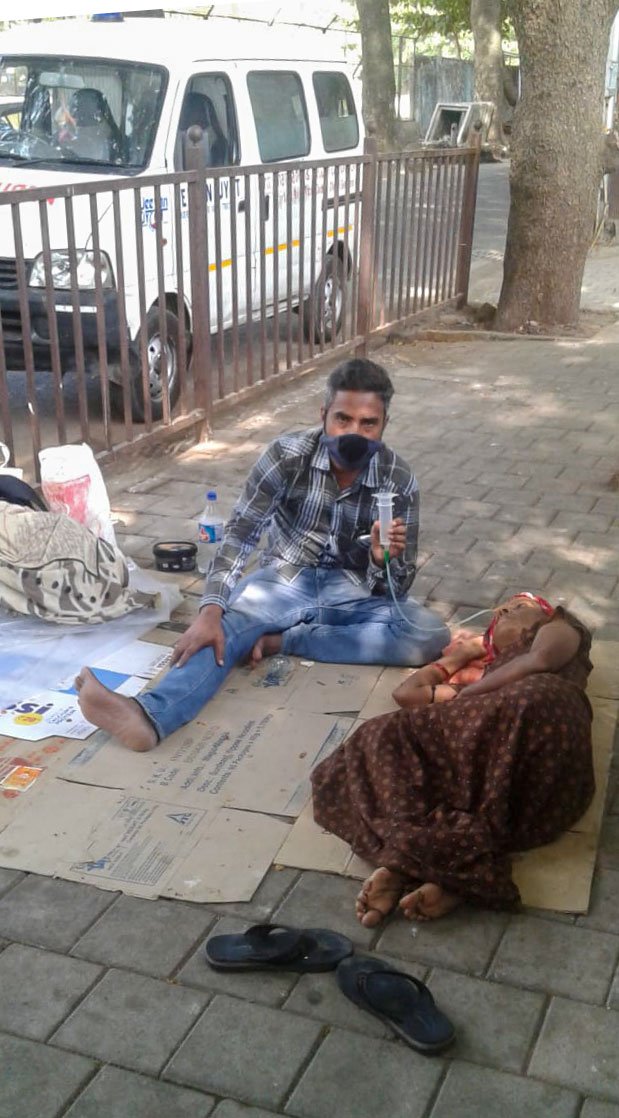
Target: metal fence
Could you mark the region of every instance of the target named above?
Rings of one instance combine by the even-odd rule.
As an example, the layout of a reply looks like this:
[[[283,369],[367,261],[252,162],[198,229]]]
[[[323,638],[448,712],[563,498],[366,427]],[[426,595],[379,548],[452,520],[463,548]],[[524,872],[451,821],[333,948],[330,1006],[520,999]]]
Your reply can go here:
[[[203,169],[196,149],[192,169],[184,173],[96,181],[0,194],[0,242],[11,249],[0,261],[0,420],[15,463],[37,478],[39,449],[60,443],[85,440],[102,457],[192,427],[203,433],[215,411],[273,383],[351,352],[364,353],[372,336],[407,322],[428,308],[467,296],[479,156],[478,148],[427,150],[378,156],[368,147],[365,154],[344,159],[239,168]]]

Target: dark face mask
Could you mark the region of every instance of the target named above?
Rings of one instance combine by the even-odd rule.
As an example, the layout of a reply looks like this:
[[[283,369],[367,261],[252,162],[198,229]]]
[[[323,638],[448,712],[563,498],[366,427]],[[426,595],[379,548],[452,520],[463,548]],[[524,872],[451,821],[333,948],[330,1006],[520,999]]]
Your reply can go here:
[[[329,435],[323,432],[320,438],[320,442],[326,449],[334,465],[343,470],[354,470],[359,471],[365,468],[375,453],[383,447],[383,442],[379,440],[369,439],[357,434]]]

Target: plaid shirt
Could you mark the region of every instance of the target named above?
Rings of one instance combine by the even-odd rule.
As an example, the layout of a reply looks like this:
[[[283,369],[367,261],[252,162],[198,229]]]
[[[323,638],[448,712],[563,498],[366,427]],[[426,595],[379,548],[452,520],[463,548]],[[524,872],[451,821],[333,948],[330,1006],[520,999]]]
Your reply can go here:
[[[361,543],[358,538],[369,533],[378,513],[373,496],[381,489],[395,492],[394,517],[403,517],[407,530],[406,554],[391,561],[390,570],[397,596],[404,595],[414,580],[416,569],[419,511],[418,483],[406,462],[386,446],[379,450],[349,488],[340,490],[332,473],[328,452],[319,442],[321,427],[284,435],[271,443],[254,466],[225,530],[224,538],[208,570],[201,606],[213,603],[225,608],[231,592],[241,576],[265,529],[268,534],[260,565],[277,567],[283,577],[292,580],[302,567],[342,569],[353,584],[365,583],[373,594],[385,594],[387,587],[385,571],[374,563],[367,541]]]

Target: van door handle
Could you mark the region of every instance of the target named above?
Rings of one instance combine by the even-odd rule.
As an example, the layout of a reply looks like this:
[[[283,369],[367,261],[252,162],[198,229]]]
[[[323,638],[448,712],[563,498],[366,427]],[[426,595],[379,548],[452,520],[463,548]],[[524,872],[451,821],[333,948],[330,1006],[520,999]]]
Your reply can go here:
[[[245,204],[245,199],[241,199],[238,204],[238,205],[237,209],[239,213],[245,212],[246,207]]]

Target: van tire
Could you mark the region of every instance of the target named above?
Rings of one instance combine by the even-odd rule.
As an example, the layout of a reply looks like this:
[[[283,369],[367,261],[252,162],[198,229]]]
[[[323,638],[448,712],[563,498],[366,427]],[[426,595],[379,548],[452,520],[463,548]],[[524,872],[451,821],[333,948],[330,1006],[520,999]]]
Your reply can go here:
[[[325,342],[330,342],[336,337],[341,325],[344,297],[344,274],[341,259],[332,255],[326,258],[323,269],[315,284],[313,314],[310,314],[310,301],[306,300],[304,307],[303,329],[306,340],[320,343],[322,335]],[[321,318],[324,313],[324,334],[321,333]]]
[[[163,386],[160,373],[161,367],[161,339],[159,313],[158,307],[152,307],[147,316],[147,352],[152,420],[157,422],[163,420]],[[178,399],[180,389],[178,360],[179,324],[177,316],[171,310],[166,310],[165,315],[169,402],[171,412]],[[129,355],[131,382],[131,414],[134,421],[140,423],[145,422],[146,414],[144,403],[140,354],[140,340],[138,335],[130,349]],[[112,398],[115,412],[121,416],[124,414],[122,385],[112,384]]]

